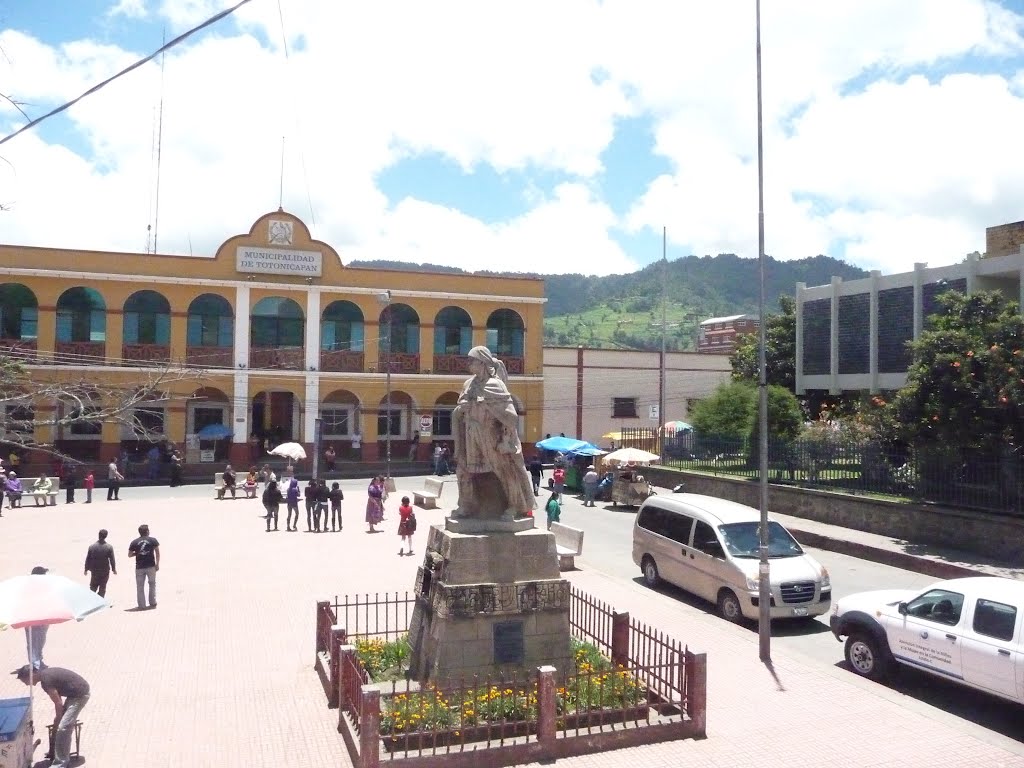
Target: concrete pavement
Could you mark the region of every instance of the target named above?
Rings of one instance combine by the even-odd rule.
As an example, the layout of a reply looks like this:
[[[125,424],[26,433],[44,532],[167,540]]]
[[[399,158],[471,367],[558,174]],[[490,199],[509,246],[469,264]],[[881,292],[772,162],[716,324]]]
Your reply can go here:
[[[87,765],[114,768],[125,766],[350,766],[313,668],[314,602],[338,594],[410,590],[420,557],[398,557],[397,508],[401,491],[421,487],[423,478],[398,478],[399,492],[389,498],[384,533],[368,534],[364,523],[365,481],[345,480],[345,529],[340,533],[308,534],[265,531],[258,500],[214,501],[209,487],[124,489],[121,502],[106,502],[98,492],[94,504],[4,511],[0,524],[0,578],[27,572],[38,563],[80,580],[85,551],[99,527],[107,527],[119,558],[119,574],[110,580],[114,608],[78,624],[52,627],[45,651],[46,663],[73,668],[92,682],[93,696],[83,715],[83,754]],[[600,563],[587,562],[585,546],[579,570],[566,575],[576,586],[708,654],[709,680],[708,738],[591,755],[558,761],[573,768],[615,766],[760,766],[993,766],[1024,766],[1024,745],[958,719],[953,727],[928,706],[837,667],[810,666],[803,657],[774,650],[771,670],[758,661],[756,634],[710,615],[696,616],[673,610],[659,593],[600,573]],[[158,577],[159,609],[135,613],[133,563],[124,555],[141,522],[147,522],[160,542],[164,561]],[[792,526],[806,533],[942,563],[984,568],[1009,566],[959,561],[942,553],[907,550],[912,545],[872,540],[802,521]],[[12,671],[25,660],[23,632],[0,632],[0,653]],[[444,511],[419,511],[418,556],[428,525],[443,522]],[[0,677],[0,698],[25,695],[26,689],[8,674]],[[36,695],[36,722],[43,725],[52,719],[52,703]],[[441,507],[450,509],[457,494],[452,484],[445,484]]]

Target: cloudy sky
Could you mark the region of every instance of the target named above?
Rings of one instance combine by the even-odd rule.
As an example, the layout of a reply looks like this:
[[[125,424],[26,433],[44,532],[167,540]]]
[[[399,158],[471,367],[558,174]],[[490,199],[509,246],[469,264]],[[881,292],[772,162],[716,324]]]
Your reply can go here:
[[[233,15],[170,50],[164,61],[139,68],[68,111],[0,146],[0,241],[16,243],[143,252],[154,247],[148,226],[156,224],[159,252],[207,254],[281,201],[348,260],[373,258],[541,272],[625,273],[661,257],[661,227],[668,228],[669,257],[726,252],[757,256],[754,0],[469,0],[401,1],[252,0]],[[786,260],[823,253],[887,273],[911,269],[915,261],[947,265],[984,246],[984,227],[1024,218],[1024,0],[767,0],[762,17],[767,253]],[[236,0],[0,0],[0,90],[34,118],[87,89]],[[21,127],[25,118],[6,102],[0,104],[0,138]],[[155,149],[160,99],[163,106],[158,218]]]

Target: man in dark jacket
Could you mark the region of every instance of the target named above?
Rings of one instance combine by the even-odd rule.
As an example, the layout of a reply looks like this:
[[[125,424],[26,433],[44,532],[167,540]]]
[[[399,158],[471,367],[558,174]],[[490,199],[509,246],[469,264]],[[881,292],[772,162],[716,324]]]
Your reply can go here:
[[[106,540],[108,532],[105,528],[98,531],[98,540],[88,547],[83,574],[91,573],[90,582],[90,589],[104,598],[109,575],[112,571],[116,576],[116,567],[114,549]]]

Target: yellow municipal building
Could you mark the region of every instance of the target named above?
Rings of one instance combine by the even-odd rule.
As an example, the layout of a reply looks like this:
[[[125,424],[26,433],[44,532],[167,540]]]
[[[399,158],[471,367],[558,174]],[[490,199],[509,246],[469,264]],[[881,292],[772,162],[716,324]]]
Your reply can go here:
[[[318,418],[323,445],[332,445],[340,458],[381,459],[389,441],[393,456],[427,458],[431,441],[451,439],[450,414],[468,372],[466,353],[475,345],[487,345],[507,366],[524,444],[539,440],[543,410],[543,280],[514,278],[345,267],[332,246],[312,238],[302,220],[281,210],[260,217],[247,233],[228,238],[211,257],[105,252],[0,245],[0,353],[23,359],[35,381],[100,381],[107,387],[132,387],[155,370],[172,369],[179,372],[165,388],[174,396],[144,404],[135,415],[151,432],[162,434],[186,453],[187,461],[227,459],[248,466],[257,443],[301,442],[311,454]],[[35,440],[86,461],[107,461],[139,446],[139,436],[124,424],[79,422],[63,428],[36,426]],[[68,405],[35,401],[36,419]],[[25,417],[5,412],[5,420]]]

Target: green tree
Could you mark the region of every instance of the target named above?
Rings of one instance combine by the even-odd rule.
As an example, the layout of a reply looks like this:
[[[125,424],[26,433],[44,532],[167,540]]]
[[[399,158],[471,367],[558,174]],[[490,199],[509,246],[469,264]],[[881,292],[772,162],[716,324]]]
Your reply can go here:
[[[1019,452],[1024,444],[1024,321],[1016,303],[996,292],[983,292],[967,296],[951,290],[940,297],[940,313],[931,317],[931,327],[912,343],[913,359],[906,386],[898,392],[891,405],[892,420],[899,425],[899,436],[920,447],[947,449],[956,447],[999,454],[1008,450]]]
[[[766,322],[766,376],[768,384],[775,384],[795,393],[796,331],[795,298],[782,294],[779,298],[780,313],[768,315]],[[739,336],[736,348],[730,358],[733,378],[738,381],[758,382],[758,333]]]
[[[756,388],[747,382],[729,382],[718,387],[711,396],[698,402],[691,414],[691,421],[698,434],[705,437],[731,438],[739,440],[748,437],[752,428],[757,406]]]

